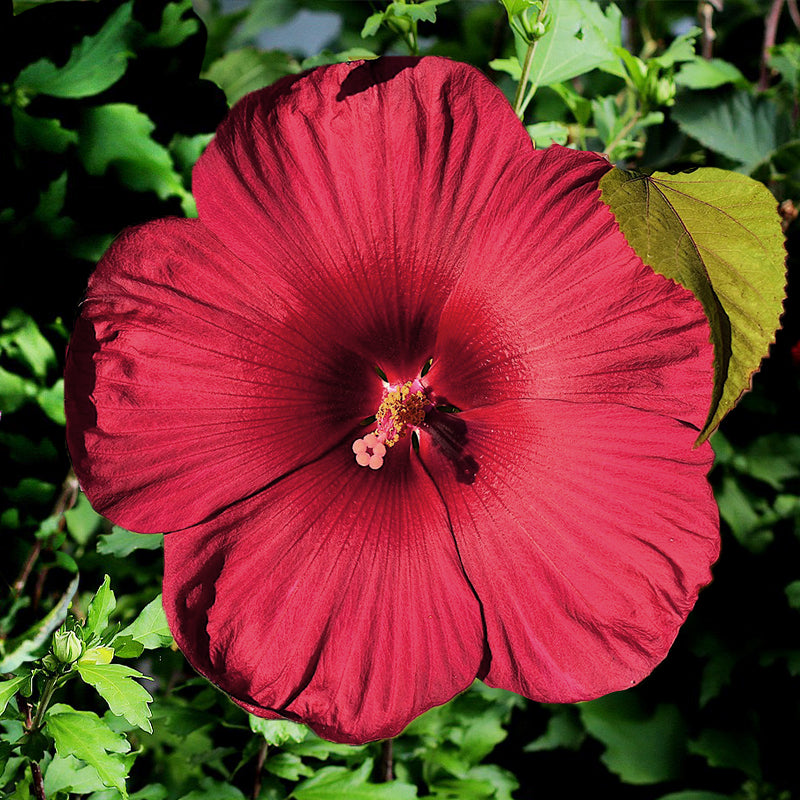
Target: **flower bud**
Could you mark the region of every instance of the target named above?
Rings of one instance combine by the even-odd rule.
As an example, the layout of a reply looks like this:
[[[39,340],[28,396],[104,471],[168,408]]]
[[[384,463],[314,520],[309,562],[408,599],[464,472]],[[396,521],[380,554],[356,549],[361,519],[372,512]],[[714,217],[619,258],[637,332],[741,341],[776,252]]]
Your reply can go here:
[[[54,634],[52,648],[53,654],[58,661],[68,664],[75,662],[81,655],[83,649],[83,645],[81,641],[73,631],[59,630]]]
[[[657,82],[655,90],[655,99],[658,104],[669,106],[673,105],[677,89],[675,81],[668,77],[662,77]]]
[[[61,667],[61,663],[55,656],[51,654],[46,654],[42,660],[43,667],[47,672],[54,673],[59,671]]]

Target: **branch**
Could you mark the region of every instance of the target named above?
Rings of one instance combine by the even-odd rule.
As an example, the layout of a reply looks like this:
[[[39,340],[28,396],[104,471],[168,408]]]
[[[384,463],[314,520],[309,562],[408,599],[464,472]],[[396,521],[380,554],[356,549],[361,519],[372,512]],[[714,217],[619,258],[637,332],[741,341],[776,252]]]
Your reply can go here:
[[[770,75],[768,64],[770,49],[775,45],[776,41],[778,24],[784,1],[785,0],[774,0],[765,19],[765,29],[761,61],[760,75],[757,87],[758,91],[764,91],[768,88]]]
[[[71,468],[62,485],[61,492],[54,505],[51,516],[59,516],[57,531],[62,531],[65,524],[63,515],[65,511],[71,509],[76,502],[79,490],[79,483],[74,472]],[[18,576],[12,585],[12,591],[15,597],[19,597],[23,591],[42,549],[42,541],[37,538]]]

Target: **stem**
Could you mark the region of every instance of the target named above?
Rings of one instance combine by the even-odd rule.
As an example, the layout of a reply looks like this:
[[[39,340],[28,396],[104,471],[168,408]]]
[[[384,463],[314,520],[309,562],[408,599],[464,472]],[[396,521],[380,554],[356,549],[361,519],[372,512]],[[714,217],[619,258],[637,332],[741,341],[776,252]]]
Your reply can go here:
[[[265,739],[262,743],[257,756],[254,781],[251,796],[252,800],[256,800],[261,792],[262,778],[261,779],[264,764],[268,753],[268,744]]]
[[[698,12],[702,26],[701,45],[701,54],[704,59],[709,60],[713,57],[713,44],[716,38],[716,33],[713,28],[713,14],[716,6],[706,0],[701,0]]]
[[[71,468],[62,485],[61,492],[53,507],[52,515],[59,515],[58,531],[63,530],[64,522],[63,513],[73,507],[77,499],[79,488],[78,480],[74,472]],[[42,541],[37,539],[30,551],[24,565],[12,586],[12,591],[15,597],[19,597],[23,591],[42,549]]]
[[[30,765],[32,776],[32,788],[34,796],[37,800],[46,800],[42,774],[41,769],[38,763],[31,760]]]
[[[533,86],[526,98],[526,91],[532,67],[532,61],[539,39],[537,38],[528,45],[524,61],[522,67],[522,71],[515,95],[513,107],[515,114],[522,120],[526,109],[532,98],[535,93],[537,87]],[[537,23],[542,21],[545,15],[548,3],[548,0],[544,0],[537,16]]]
[[[36,800],[46,800],[41,769],[37,762],[31,760],[30,765],[32,780],[32,791]],[[26,733],[30,733],[33,729],[32,727],[33,723],[31,717],[31,704],[20,694],[17,695],[20,708],[24,709]]]
[[[59,679],[58,675],[49,678],[42,693],[42,696],[37,706],[36,712],[28,728],[29,733],[37,731],[41,726],[44,714],[49,706],[53,696],[58,687]]]
[[[637,109],[631,118],[620,130],[607,145],[603,152],[606,155],[610,157],[615,148],[632,129],[642,116],[642,111]]]
[[[765,31],[762,52],[760,72],[759,80],[757,86],[757,90],[764,91],[768,88],[769,82],[769,70],[768,66],[769,52],[772,46],[774,46],[776,41],[778,24],[784,1],[785,0],[774,0],[765,19]]]
[[[387,739],[382,742],[381,747],[381,755],[379,765],[379,773],[378,778],[379,782],[390,782],[394,780],[393,767],[393,739]]]
[[[796,28],[800,31],[800,10],[798,7],[797,0],[787,0],[787,7],[789,11],[790,16]]]

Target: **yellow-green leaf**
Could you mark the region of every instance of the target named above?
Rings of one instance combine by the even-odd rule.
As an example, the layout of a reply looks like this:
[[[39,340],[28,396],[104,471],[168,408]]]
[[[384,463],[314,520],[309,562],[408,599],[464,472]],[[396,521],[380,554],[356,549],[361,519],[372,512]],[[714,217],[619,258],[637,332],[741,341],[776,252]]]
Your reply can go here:
[[[141,672],[123,665],[106,663],[83,663],[78,661],[77,670],[83,680],[94,687],[106,701],[112,713],[123,718],[149,733],[153,731],[150,721],[151,712],[148,705],[153,699],[146,689],[134,679],[145,677]]]
[[[706,440],[749,387],[751,379],[768,351],[781,317],[785,286],[785,248],[775,199],[763,185],[741,174],[708,167],[688,173],[671,174],[659,172],[646,176],[613,168],[599,181],[603,201],[610,207],[629,243],[648,266],[690,290],[700,301],[709,320],[715,353],[713,402],[698,442]]]

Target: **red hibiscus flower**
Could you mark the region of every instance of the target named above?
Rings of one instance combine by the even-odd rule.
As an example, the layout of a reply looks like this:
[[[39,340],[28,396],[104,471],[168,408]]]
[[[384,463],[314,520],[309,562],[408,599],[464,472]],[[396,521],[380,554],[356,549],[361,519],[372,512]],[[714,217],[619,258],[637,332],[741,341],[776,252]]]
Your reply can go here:
[[[122,234],[92,276],[67,358],[68,443],[77,473],[94,507],[120,525],[142,532],[166,531],[164,603],[174,637],[194,667],[254,714],[300,720],[331,740],[358,742],[395,735],[417,714],[451,698],[477,678],[542,701],[578,701],[639,682],[664,657],[719,552],[717,511],[706,479],[712,449],[692,445],[707,412],[712,382],[709,331],[700,306],[688,292],[641,264],[599,198],[598,181],[610,165],[599,156],[558,147],[536,152],[502,94],[473,68],[438,58],[381,60],[322,68],[249,95],[234,108],[193,173],[199,220],[160,220]]]

